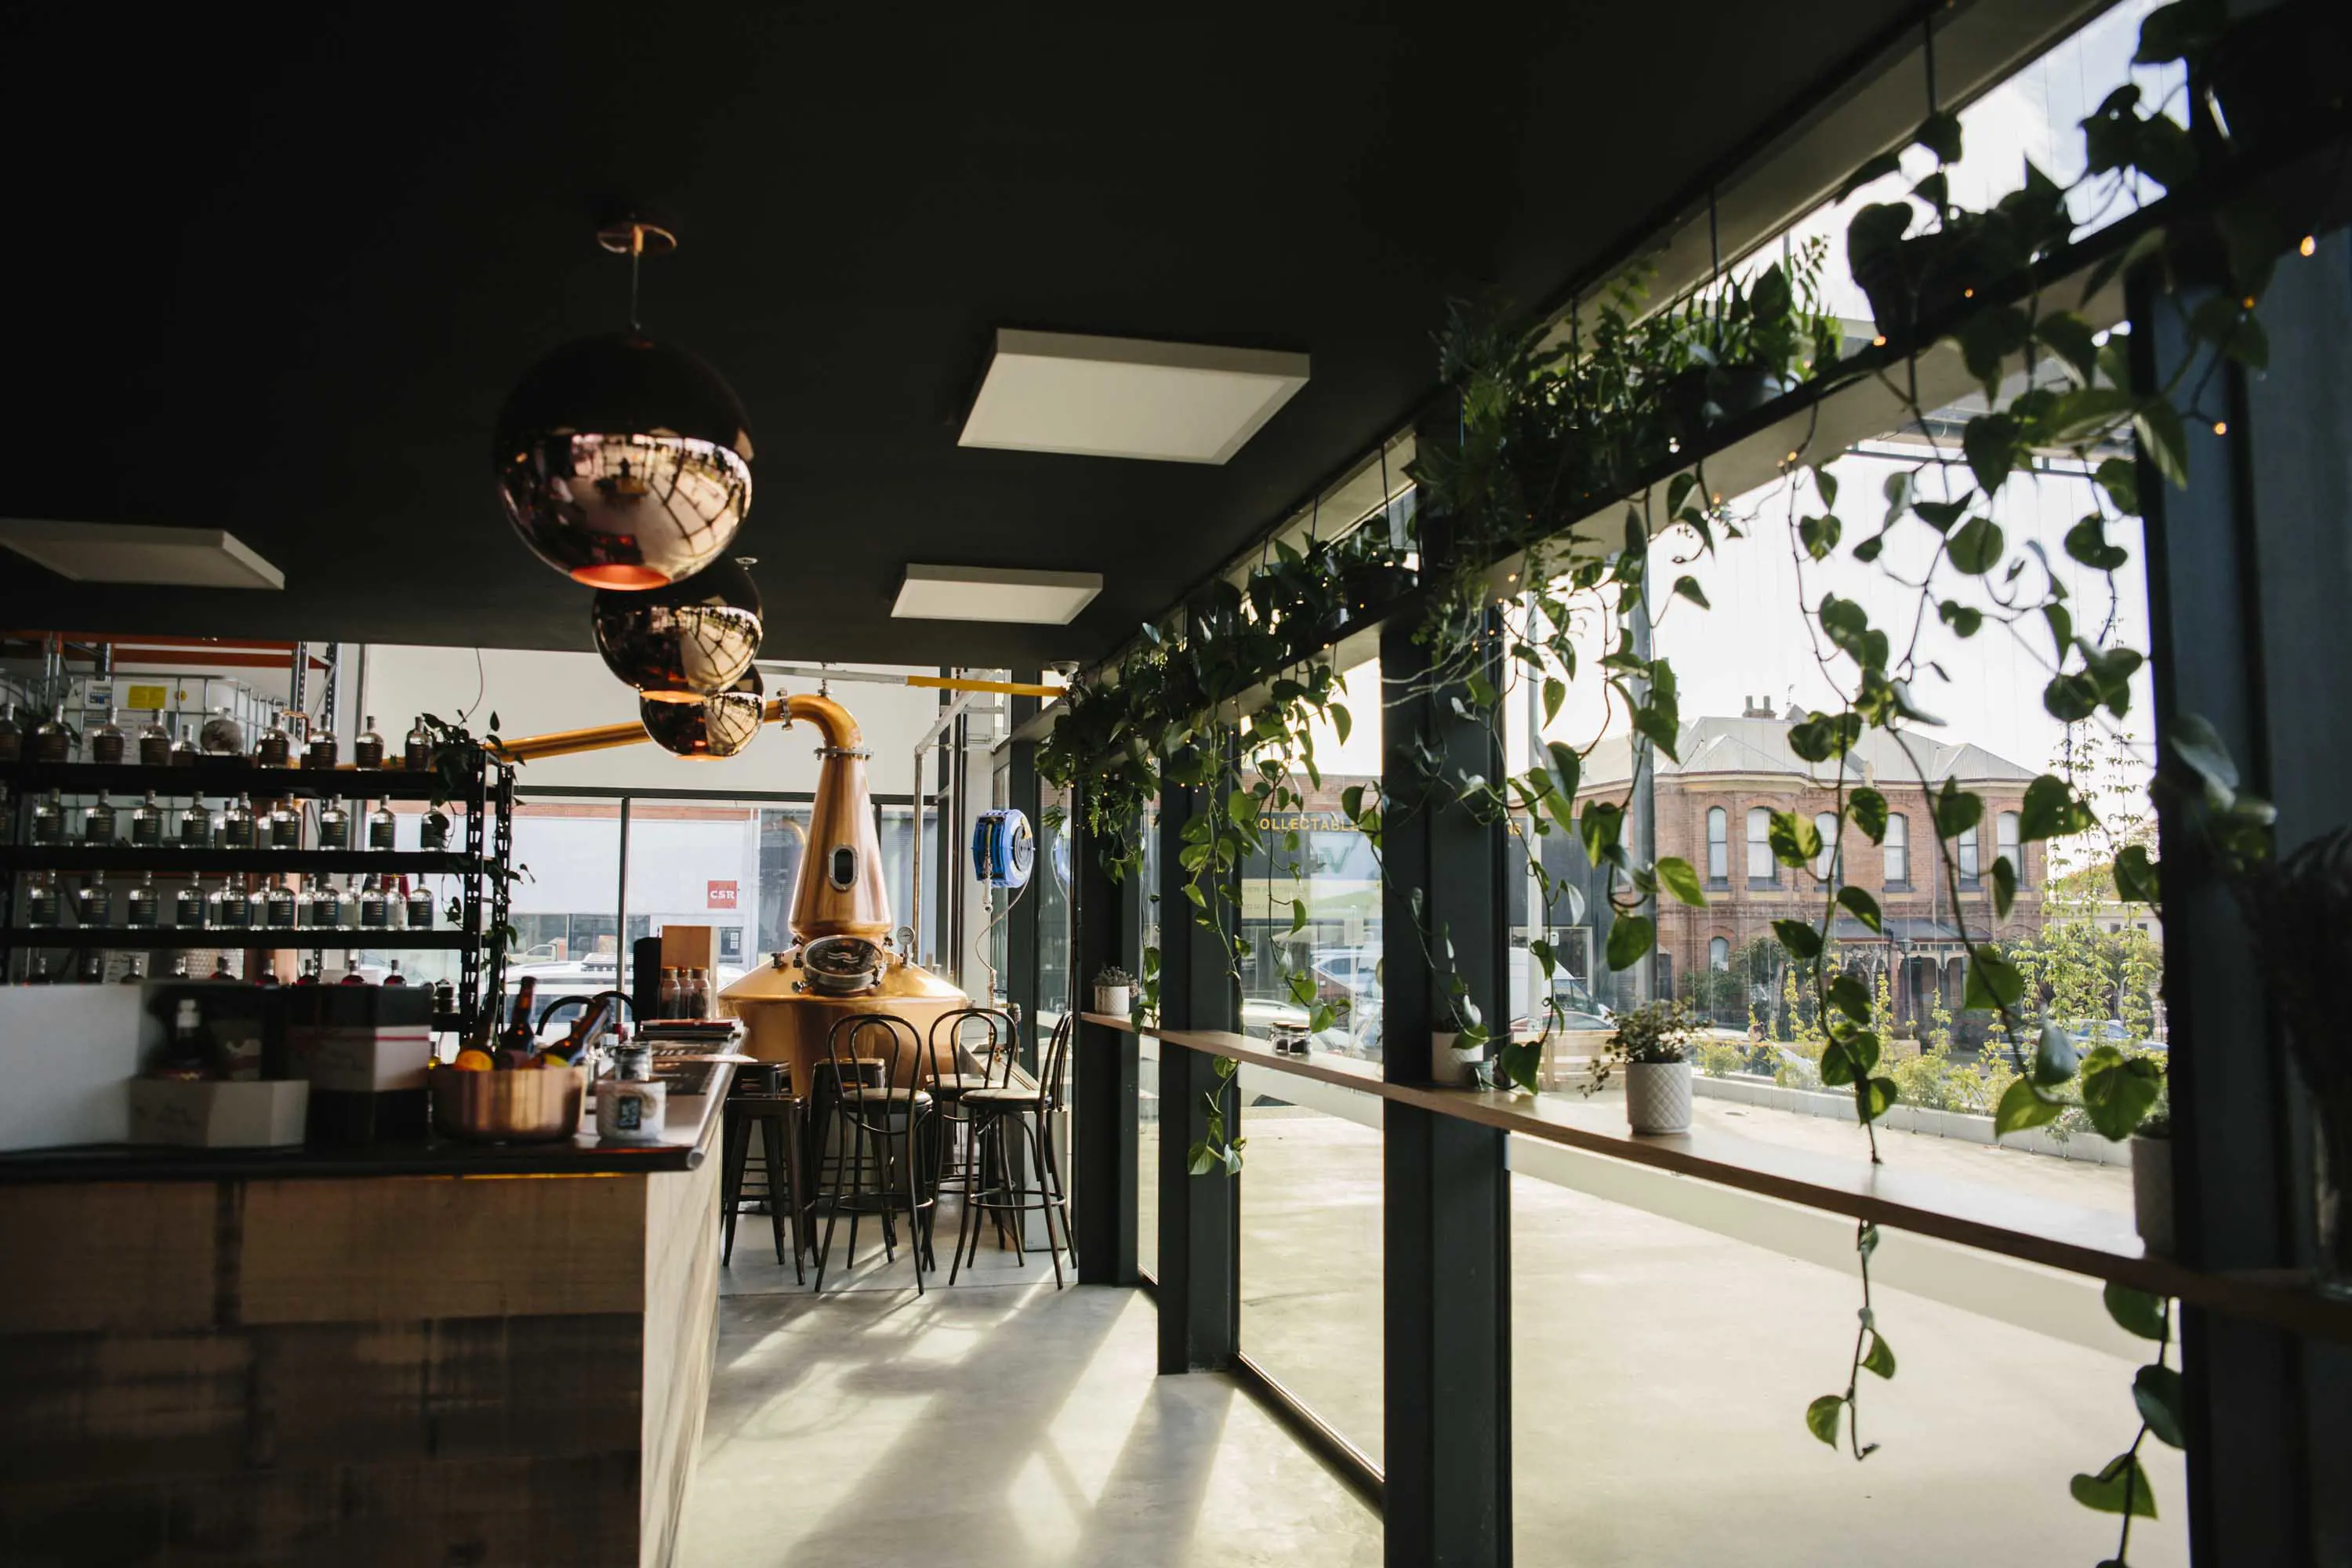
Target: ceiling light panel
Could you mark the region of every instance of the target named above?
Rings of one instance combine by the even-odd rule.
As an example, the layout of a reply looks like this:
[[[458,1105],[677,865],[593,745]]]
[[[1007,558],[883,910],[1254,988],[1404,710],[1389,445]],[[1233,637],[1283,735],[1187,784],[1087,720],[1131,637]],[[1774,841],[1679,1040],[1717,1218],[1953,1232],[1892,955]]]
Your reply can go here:
[[[1265,351],[1000,329],[988,371],[959,440],[967,447],[1221,465],[1236,452],[1308,381],[1309,356]]]
[[[1066,626],[1103,588],[1101,574],[1033,570],[909,564],[891,614],[897,618]]]
[[[218,530],[0,518],[0,543],[67,578],[79,582],[278,590],[284,587],[284,573],[231,534]]]

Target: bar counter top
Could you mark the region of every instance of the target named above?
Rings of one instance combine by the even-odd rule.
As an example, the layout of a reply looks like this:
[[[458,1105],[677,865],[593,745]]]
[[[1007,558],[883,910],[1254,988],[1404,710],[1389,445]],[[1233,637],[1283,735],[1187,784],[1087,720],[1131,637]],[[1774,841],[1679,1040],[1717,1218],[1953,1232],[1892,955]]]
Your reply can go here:
[[[710,1071],[699,1094],[672,1094],[667,1098],[663,1143],[640,1147],[603,1143],[594,1132],[593,1089],[583,1110],[583,1131],[562,1142],[490,1144],[447,1140],[428,1132],[421,1139],[332,1147],[210,1149],[126,1144],[76,1145],[0,1152],[0,1186],[51,1183],[270,1180],[385,1176],[610,1176],[696,1170],[713,1151],[710,1131],[727,1093],[737,1058],[698,1058]]]

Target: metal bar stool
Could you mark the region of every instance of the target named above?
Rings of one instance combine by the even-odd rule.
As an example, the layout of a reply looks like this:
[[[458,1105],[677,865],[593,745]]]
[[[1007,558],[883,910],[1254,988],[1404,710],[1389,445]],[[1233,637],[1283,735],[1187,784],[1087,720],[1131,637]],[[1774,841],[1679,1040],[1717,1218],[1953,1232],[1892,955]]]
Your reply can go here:
[[[948,1011],[933,1021],[929,1032],[934,1098],[939,1101],[942,1137],[942,1163],[937,1178],[944,1190],[953,1191],[952,1184],[962,1179],[964,1164],[971,1159],[970,1117],[961,1105],[968,1091],[1003,1084],[1000,1058],[1018,1058],[1019,1024],[1011,1012],[990,1006],[969,1006]],[[962,1068],[963,1053],[969,1048],[978,1059],[981,1070],[970,1073]],[[958,1133],[964,1135],[959,1147]]]
[[[896,1219],[903,1213],[919,1296],[928,1253],[928,1219],[935,1205],[936,1191],[924,1181],[928,1137],[936,1132],[935,1102],[929,1088],[929,1053],[920,1034],[902,1018],[882,1013],[861,1013],[841,1017],[826,1036],[827,1058],[838,1094],[831,1135],[845,1142],[829,1184],[817,1197],[827,1208],[824,1237],[818,1249],[815,1290],[822,1291],[838,1217],[846,1211],[852,1218],[847,1267],[854,1268],[857,1224],[862,1215],[872,1213],[882,1222],[887,1260],[895,1261]],[[874,1063],[879,1062],[878,1082],[868,1081]]]
[[[730,1262],[739,1210],[745,1201],[765,1200],[769,1210],[776,1260],[783,1262],[785,1231],[788,1218],[796,1283],[804,1283],[803,1205],[799,1198],[800,1104],[792,1093],[788,1063],[740,1068],[723,1109],[722,1225],[722,1266]],[[745,1178],[751,1133],[756,1123],[761,1136],[763,1172],[758,1187],[747,1189]]]
[[[1075,1015],[1066,1014],[1051,1036],[1035,1084],[1013,1082],[1009,1054],[1000,1083],[965,1092],[961,1100],[971,1123],[972,1156],[966,1162],[963,1202],[950,1279],[953,1285],[969,1246],[971,1258],[977,1263],[980,1215],[984,1212],[1013,1222],[1017,1263],[1026,1264],[1019,1236],[1020,1214],[1041,1213],[1058,1288],[1064,1284],[1062,1250],[1072,1247],[1066,1188],[1054,1148],[1053,1119],[1063,1108],[1063,1090]],[[1023,1171],[1024,1164],[1037,1173],[1037,1188],[1033,1197]],[[1024,1144],[1034,1163],[1016,1158]],[[1008,1133],[1017,1141],[1012,1152],[1004,1146]],[[1057,1214],[1062,1226],[1058,1241],[1054,1227]]]

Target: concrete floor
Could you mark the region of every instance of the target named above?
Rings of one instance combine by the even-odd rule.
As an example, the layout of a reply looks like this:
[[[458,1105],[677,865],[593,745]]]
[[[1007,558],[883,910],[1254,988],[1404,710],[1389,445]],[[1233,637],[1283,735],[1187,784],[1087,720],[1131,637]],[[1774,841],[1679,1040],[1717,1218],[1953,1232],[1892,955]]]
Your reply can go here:
[[[682,1562],[690,1568],[953,1563],[960,1568],[1202,1564],[1332,1568],[1381,1562],[1379,1520],[1225,1377],[1155,1375],[1155,1321],[1151,1301],[1139,1291],[1089,1287],[1056,1290],[1042,1257],[1022,1268],[990,1251],[950,1289],[943,1269],[919,1300],[904,1258],[885,1268],[877,1247],[850,1278],[814,1298],[760,1247],[764,1237],[747,1221],[722,1283],[718,1363],[699,1468],[688,1502]]]

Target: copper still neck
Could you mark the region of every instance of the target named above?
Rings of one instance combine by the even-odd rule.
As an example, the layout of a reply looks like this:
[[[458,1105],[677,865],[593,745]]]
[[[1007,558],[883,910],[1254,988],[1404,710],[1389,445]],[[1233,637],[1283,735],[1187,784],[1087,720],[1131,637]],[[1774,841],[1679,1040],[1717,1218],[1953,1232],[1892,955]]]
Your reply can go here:
[[[807,850],[799,870],[792,908],[792,932],[801,942],[830,935],[849,935],[879,941],[893,926],[866,773],[867,756],[857,723],[845,709],[825,696],[795,694],[770,702],[766,718],[788,725],[804,719],[817,729],[823,741]]]

